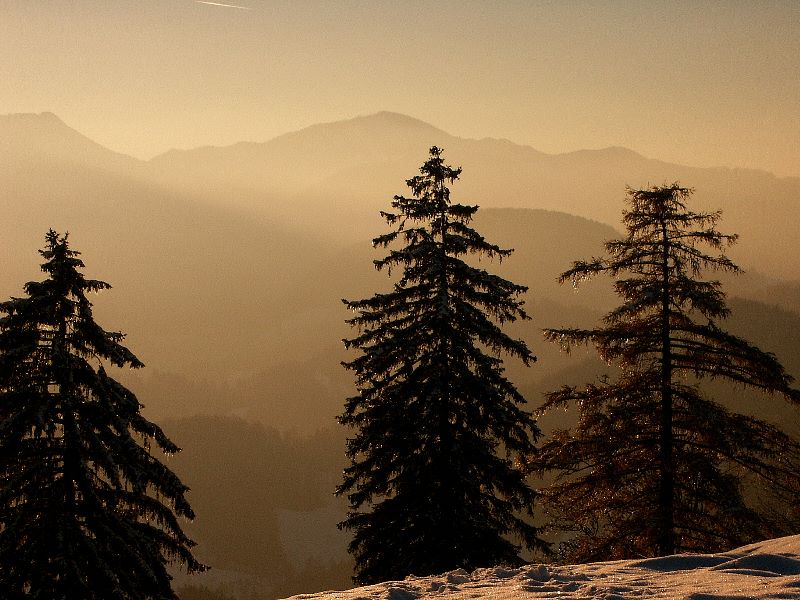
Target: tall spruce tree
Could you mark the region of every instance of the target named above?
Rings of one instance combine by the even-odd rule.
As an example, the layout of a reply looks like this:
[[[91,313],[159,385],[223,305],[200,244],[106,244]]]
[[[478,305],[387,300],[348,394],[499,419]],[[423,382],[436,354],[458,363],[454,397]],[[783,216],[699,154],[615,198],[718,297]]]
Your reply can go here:
[[[720,323],[729,313],[719,281],[702,279],[703,270],[736,272],[740,269],[724,255],[724,249],[737,238],[715,230],[721,213],[695,213],[685,206],[693,191],[676,185],[628,191],[629,209],[622,213],[627,237],[605,243],[609,257],[576,263],[560,277],[577,285],[580,281],[605,272],[615,279],[615,290],[624,302],[606,316],[602,325],[594,329],[548,329],[545,336],[567,350],[578,344],[593,344],[602,359],[619,367],[619,376],[580,388],[566,386],[549,395],[542,411],[577,403],[579,422],[573,431],[557,431],[536,456],[540,469],[556,471],[561,476],[541,493],[557,517],[556,526],[575,535],[566,546],[567,559],[581,561],[671,554],[680,551],[716,551],[786,531],[785,517],[760,508],[755,493],[745,493],[744,480],[785,492],[797,486],[798,444],[777,427],[755,417],[735,413],[701,391],[700,380],[718,378],[798,402],[800,395],[776,357],[725,331]]]
[[[191,554],[193,543],[183,532],[176,517],[194,517],[185,495],[188,488],[153,453],[158,450],[171,455],[179,450],[158,427],[143,417],[136,396],[108,375],[103,365],[139,368],[144,365],[122,344],[122,333],[108,332],[95,323],[87,294],[110,288],[107,283],[84,278],[79,253],[69,248],[67,237],[50,230],[46,236],[42,267],[47,279],[25,284],[26,298],[14,298],[0,305],[0,410],[0,597],[8,599],[80,600],[175,600],[166,566],[175,559],[185,563],[190,572],[205,569]]]
[[[344,303],[358,315],[348,321],[360,334],[345,341],[346,347],[360,350],[359,357],[343,365],[356,373],[358,395],[348,399],[340,423],[358,429],[346,448],[351,462],[336,493],[348,495],[351,511],[339,527],[355,532],[349,549],[356,559],[356,582],[365,583],[495,564],[519,562],[519,547],[508,538],[515,537],[527,548],[544,548],[535,528],[518,514],[532,515],[534,492],[527,484],[518,458],[532,454],[538,429],[531,415],[519,407],[525,400],[504,375],[501,353],[521,359],[528,366],[535,358],[524,343],[503,333],[498,324],[528,318],[518,297],[528,289],[463,262],[462,257],[469,253],[501,259],[513,252],[489,243],[468,225],[479,207],[451,204],[449,187],[462,172],[445,164],[441,150],[433,146],[418,175],[407,181],[413,197],[394,196],[392,212],[381,212],[393,231],[374,239],[374,246],[386,247],[399,243],[384,259],[374,261],[378,270],[404,269],[392,292]]]

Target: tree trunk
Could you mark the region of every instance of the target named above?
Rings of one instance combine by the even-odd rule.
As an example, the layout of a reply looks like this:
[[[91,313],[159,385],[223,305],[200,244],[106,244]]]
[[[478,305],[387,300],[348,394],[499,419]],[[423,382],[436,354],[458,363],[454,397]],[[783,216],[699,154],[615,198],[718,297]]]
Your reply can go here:
[[[673,555],[675,550],[673,512],[674,478],[672,452],[673,448],[672,413],[672,375],[670,313],[669,259],[669,244],[666,221],[662,221],[662,241],[663,245],[662,264],[662,296],[661,301],[662,321],[661,342],[662,346],[661,383],[660,463],[660,479],[658,508],[659,512],[657,534],[658,556]]]

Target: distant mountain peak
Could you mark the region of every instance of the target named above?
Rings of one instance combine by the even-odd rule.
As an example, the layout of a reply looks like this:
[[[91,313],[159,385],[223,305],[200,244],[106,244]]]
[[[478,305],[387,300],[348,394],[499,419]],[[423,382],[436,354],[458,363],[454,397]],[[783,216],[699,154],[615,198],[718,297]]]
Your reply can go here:
[[[49,111],[45,111],[37,114],[33,113],[33,116],[37,117],[44,121],[56,123],[64,124],[63,120],[58,117],[55,113]]]
[[[361,115],[351,118],[315,124],[295,132],[288,133],[281,137],[290,136],[306,132],[311,132],[325,130],[348,130],[404,132],[417,134],[421,132],[432,133],[437,135],[451,137],[449,134],[431,124],[417,118],[401,113],[389,111],[381,111],[365,115]]]
[[[610,146],[605,148],[593,149],[583,149],[564,153],[555,156],[568,156],[572,157],[589,156],[619,159],[624,159],[647,160],[647,158],[635,151],[622,146]]]
[[[376,113],[356,117],[351,120],[358,120],[382,122],[398,125],[411,126],[432,129],[439,129],[431,124],[414,117],[401,113],[390,111],[380,111]]]
[[[633,150],[626,147],[620,146],[609,146],[598,150],[601,152],[612,155],[616,155],[628,157],[642,157],[642,155]]]
[[[0,115],[0,122],[5,122],[9,124],[14,124],[22,126],[27,125],[56,125],[67,128],[69,127],[53,112],[46,111],[39,113],[13,113]]]
[[[67,124],[53,112],[45,111],[40,113],[15,113],[0,115],[0,137],[4,143],[2,148],[5,159],[9,160],[15,157],[34,157],[71,163],[84,162],[106,167],[123,165],[128,166],[138,163],[136,159],[111,150],[92,140]]]

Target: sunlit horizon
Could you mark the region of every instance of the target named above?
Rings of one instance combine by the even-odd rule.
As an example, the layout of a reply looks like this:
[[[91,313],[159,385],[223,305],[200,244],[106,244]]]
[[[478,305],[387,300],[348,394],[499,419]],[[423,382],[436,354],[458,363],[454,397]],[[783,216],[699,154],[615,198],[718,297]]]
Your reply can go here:
[[[766,170],[780,176],[800,176],[800,122],[796,113],[800,92],[800,22],[793,2],[703,4],[614,2],[585,4],[441,2],[434,6],[377,2],[366,6],[320,2],[201,2],[190,0],[110,3],[88,0],[77,5],[20,2],[3,9],[0,72],[8,90],[0,100],[0,114],[51,111],[77,130],[113,150],[146,159],[171,149],[267,140],[317,123],[337,121],[386,110],[411,115],[462,138],[503,138],[550,154],[620,145],[657,160],[702,167],[723,166]]]

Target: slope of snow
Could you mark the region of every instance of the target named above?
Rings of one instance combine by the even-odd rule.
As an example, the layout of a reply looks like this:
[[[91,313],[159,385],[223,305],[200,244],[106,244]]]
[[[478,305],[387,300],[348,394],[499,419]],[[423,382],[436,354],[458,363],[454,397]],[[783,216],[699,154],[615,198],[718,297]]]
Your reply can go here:
[[[459,570],[432,577],[410,577],[402,581],[384,583],[350,590],[298,595],[291,600],[414,600],[432,598],[452,600],[487,598],[494,600],[509,600],[546,598],[619,600],[636,598],[703,600],[766,599],[800,599],[800,535],[756,543],[726,553],[712,554],[678,555],[660,558],[618,561],[574,566],[532,565],[512,569],[499,567],[477,570],[472,573]]]

